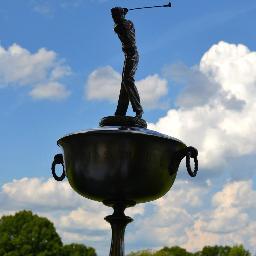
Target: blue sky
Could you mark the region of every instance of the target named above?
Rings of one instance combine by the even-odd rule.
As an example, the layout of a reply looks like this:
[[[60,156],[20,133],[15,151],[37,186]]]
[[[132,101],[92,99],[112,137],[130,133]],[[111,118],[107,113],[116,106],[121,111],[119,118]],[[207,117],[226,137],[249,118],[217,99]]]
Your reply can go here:
[[[236,1],[193,1],[177,0],[172,2],[173,8],[129,12],[127,17],[135,23],[140,59],[136,80],[145,110],[144,117],[151,128],[178,138],[199,149],[201,166],[198,178],[192,180],[186,175],[184,166],[181,166],[176,184],[163,200],[135,207],[130,214],[135,217],[135,222],[127,229],[127,251],[149,248],[178,245],[194,250],[208,244],[230,244],[243,243],[251,250],[256,247],[256,219],[254,215],[256,202],[255,179],[255,166],[256,144],[255,135],[256,59],[256,35],[254,31],[256,4],[254,0]],[[67,183],[57,184],[50,179],[50,167],[53,156],[60,151],[56,144],[57,139],[69,132],[97,127],[101,117],[114,114],[119,89],[123,58],[120,43],[114,33],[110,10],[114,6],[133,7],[166,3],[155,0],[126,1],[96,0],[42,0],[19,1],[9,0],[0,3],[0,20],[2,28],[0,32],[0,123],[1,143],[0,192],[1,214],[27,208],[51,218],[66,242],[81,242],[96,247],[100,255],[104,255],[110,239],[109,227],[102,220],[109,210],[94,203],[82,200],[71,191]],[[195,248],[195,238],[201,240]],[[66,190],[63,196],[61,188]],[[83,229],[78,228],[83,223]]]

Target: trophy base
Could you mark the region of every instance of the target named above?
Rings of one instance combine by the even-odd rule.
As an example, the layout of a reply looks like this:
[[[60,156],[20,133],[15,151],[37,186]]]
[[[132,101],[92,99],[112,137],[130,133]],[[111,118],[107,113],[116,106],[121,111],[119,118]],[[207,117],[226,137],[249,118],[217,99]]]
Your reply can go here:
[[[140,118],[129,116],[110,116],[102,118],[99,124],[100,127],[111,126],[131,127],[147,128],[147,124],[145,120]]]

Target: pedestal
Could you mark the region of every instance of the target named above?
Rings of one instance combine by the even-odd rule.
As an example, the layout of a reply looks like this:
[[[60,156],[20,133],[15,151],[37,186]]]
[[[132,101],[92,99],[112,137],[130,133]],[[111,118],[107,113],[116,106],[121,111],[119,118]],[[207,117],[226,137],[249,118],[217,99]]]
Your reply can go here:
[[[124,239],[125,229],[127,225],[128,224],[133,221],[133,219],[125,215],[124,212],[127,207],[136,205],[132,202],[113,202],[115,203],[104,202],[105,205],[113,207],[114,211],[114,213],[113,214],[106,217],[105,216],[105,220],[109,223],[110,223],[112,231],[112,238],[110,252],[109,256],[125,256]]]

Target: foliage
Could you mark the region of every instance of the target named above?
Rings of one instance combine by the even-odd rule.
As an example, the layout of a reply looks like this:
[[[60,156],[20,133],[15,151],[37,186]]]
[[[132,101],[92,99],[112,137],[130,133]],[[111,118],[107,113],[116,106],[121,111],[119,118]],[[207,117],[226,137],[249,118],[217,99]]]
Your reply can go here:
[[[189,256],[194,255],[188,252],[184,249],[180,247],[176,246],[174,247],[170,247],[172,248],[165,247],[159,251],[158,251],[153,255],[156,256]]]
[[[72,243],[74,244],[65,245],[63,246],[62,251],[62,256],[96,256],[96,253],[94,248],[83,246],[85,245],[80,244],[76,244]]]
[[[3,216],[0,220],[0,256],[62,256],[96,256],[96,253],[94,249],[80,244],[63,245],[60,237],[56,231],[54,225],[46,218],[40,217],[34,214],[30,211],[22,211],[17,213],[13,216]]]
[[[204,247],[201,251],[194,253],[187,252],[186,250],[177,246],[169,248],[165,247],[162,249],[153,253],[152,251],[147,251],[133,252],[128,255],[129,256],[251,256],[251,254],[246,250],[244,248],[241,244],[240,246],[236,246],[232,247],[228,246],[208,246]]]
[[[229,256],[251,256],[250,252],[244,249],[245,248],[241,245],[239,246],[235,246],[232,248],[231,249],[228,255]]]
[[[149,250],[143,250],[141,251],[136,252],[132,252],[127,256],[151,256],[154,254]]]
[[[202,251],[196,254],[196,256],[198,255],[199,256],[228,256],[231,249],[231,247],[227,246],[207,246],[205,247],[204,247]]]
[[[62,242],[53,225],[48,219],[44,218],[34,215],[29,211],[22,211],[17,213],[13,216],[3,216],[0,220],[0,256],[18,256],[22,255],[31,256],[37,255],[38,256],[53,256],[58,255],[59,251],[62,246]]]
[[[245,248],[241,245],[239,246],[232,246],[234,247],[226,246],[208,246],[204,247],[202,251],[194,254],[196,256],[251,256],[250,252],[244,249]]]

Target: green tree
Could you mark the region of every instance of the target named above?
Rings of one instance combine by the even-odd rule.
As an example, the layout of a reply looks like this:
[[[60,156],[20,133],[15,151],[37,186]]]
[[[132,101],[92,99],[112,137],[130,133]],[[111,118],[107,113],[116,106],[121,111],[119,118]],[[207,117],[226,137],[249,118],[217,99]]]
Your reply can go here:
[[[79,244],[71,244],[67,245],[64,245],[62,249],[62,256],[96,256],[96,253],[94,248],[83,246],[85,245]]]
[[[30,256],[54,256],[59,255],[60,250],[62,246],[61,238],[57,233],[53,224],[47,218],[43,218],[33,214],[31,211],[21,211],[12,216],[3,216],[0,220],[0,256],[19,256],[23,255]]]
[[[176,246],[170,248],[166,247],[165,247],[158,251],[154,253],[151,251],[147,250],[143,251],[135,252],[130,253],[128,256],[193,256],[193,254],[188,252],[184,249],[180,247]]]
[[[136,252],[132,252],[127,256],[153,256],[154,254],[149,250],[143,250],[141,251]]]
[[[202,251],[198,253],[194,254],[197,256],[228,256],[231,249],[231,247],[227,246],[208,246],[204,247]]]
[[[180,247],[176,246],[170,248],[166,247],[165,247],[159,251],[158,251],[154,254],[152,255],[157,256],[190,256],[194,255],[188,252],[184,249]]]
[[[241,245],[237,246],[232,247],[228,255],[229,256],[251,256],[250,252],[244,249],[245,248]]]

